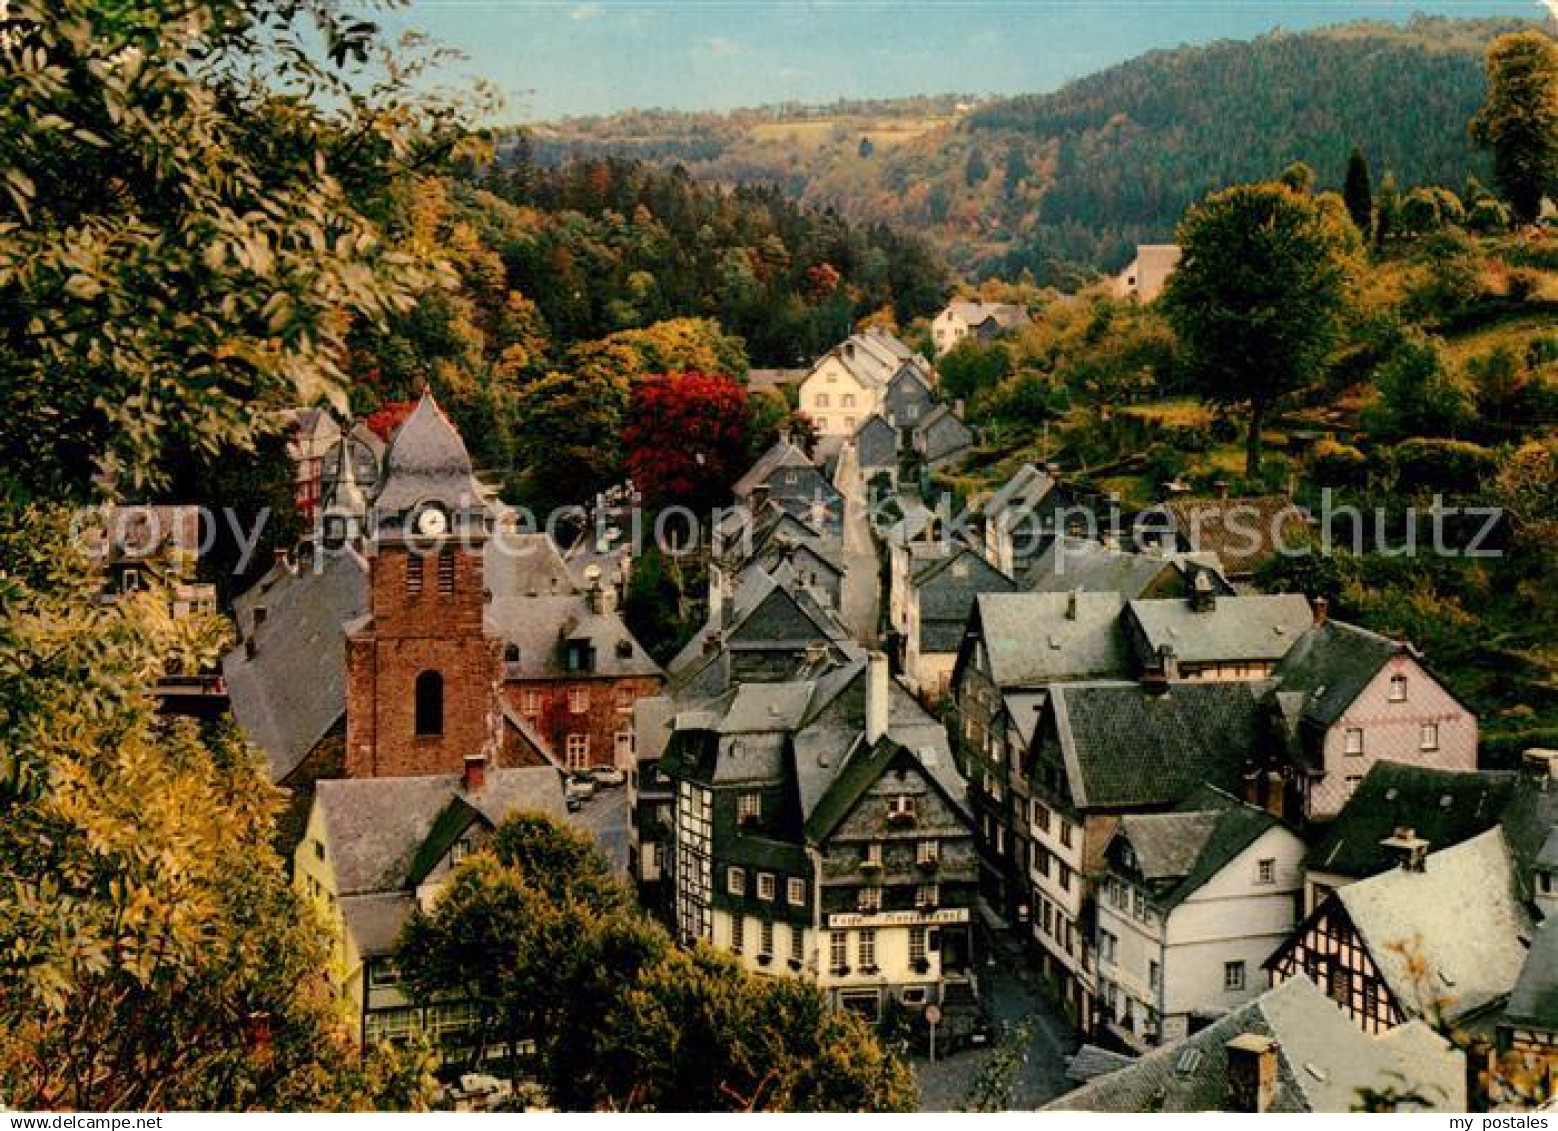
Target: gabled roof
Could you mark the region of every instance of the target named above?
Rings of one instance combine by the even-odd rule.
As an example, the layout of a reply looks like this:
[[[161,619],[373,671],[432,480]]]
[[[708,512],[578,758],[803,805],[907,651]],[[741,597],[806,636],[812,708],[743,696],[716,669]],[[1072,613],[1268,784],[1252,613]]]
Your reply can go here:
[[[975,599],[982,593],[1009,593],[1017,590],[1017,583],[966,546],[954,545],[942,556],[931,560],[915,573],[911,583],[918,594],[920,639],[919,646],[922,652],[955,653],[959,650]]]
[[[1397,868],[1337,889],[1315,914],[1322,914],[1332,901],[1341,904],[1395,999],[1408,1014],[1423,1015],[1440,999],[1446,1019],[1458,1020],[1494,1004],[1511,992],[1524,963],[1532,922],[1519,901],[1511,854],[1497,827],[1460,844],[1428,854],[1421,873]],[[1416,977],[1415,970],[1426,972],[1426,982]]]
[[[1227,792],[1208,786],[1195,791],[1174,812],[1123,815],[1114,835],[1130,842],[1139,872],[1154,888],[1154,900],[1161,908],[1172,909],[1195,893],[1267,832],[1281,825],[1267,810],[1241,802]]]
[[[1149,659],[1168,647],[1180,662],[1250,661],[1276,661],[1285,656],[1314,620],[1308,600],[1300,594],[1261,594],[1214,598],[1200,607],[1191,599],[1132,600],[1127,608],[1145,643]]]
[[[393,953],[400,932],[418,906],[415,896],[406,892],[391,892],[343,897],[338,903],[347,932],[351,937],[358,953],[363,959],[389,956]]]
[[[1033,687],[1055,682],[1126,676],[1130,669],[1121,622],[1124,599],[1115,593],[980,593],[975,599],[981,634],[995,684],[1003,688]]]
[[[815,843],[825,841],[852,811],[869,789],[893,766],[909,762],[942,797],[945,802],[967,822],[972,823],[963,789],[949,786],[945,774],[935,773],[935,762],[940,756],[934,753],[919,755],[889,738],[882,738],[872,748],[858,747],[807,817],[805,831],[808,840]]]
[[[1412,1093],[1433,1110],[1455,1112],[1465,1110],[1464,1057],[1447,1042],[1416,1022],[1377,1039],[1367,1036],[1305,976],[1290,978],[1179,1043],[1152,1051],[1127,1066],[1101,1076],[1051,1102],[1045,1110],[1102,1111],[1139,1113],[1220,1111],[1228,1109],[1228,1042],[1247,1034],[1274,1038],[1278,1060],[1277,1088],[1269,1109],[1272,1113],[1349,1112],[1359,1104],[1362,1088]]]
[[[436,832],[446,836],[456,824],[462,831],[478,814],[493,825],[518,812],[533,812],[566,819],[561,775],[550,766],[512,769],[487,769],[481,790],[464,792],[460,775],[323,780],[317,783],[315,801],[323,822],[339,896],[405,891],[412,887],[414,867]],[[457,799],[465,808],[451,806]]]
[[[1027,585],[1034,591],[1059,592],[1077,589],[1086,592],[1118,592],[1131,601],[1140,598],[1164,575],[1199,568],[1209,569],[1214,575],[1217,591],[1230,594],[1233,590],[1222,577],[1215,555],[1176,555],[1169,557],[1154,554],[1129,552],[1089,539],[1062,536],[1053,540],[1026,573]]]
[[[1241,785],[1245,765],[1260,743],[1260,698],[1270,684],[1264,681],[1188,681],[1171,683],[1166,691],[1155,692],[1135,682],[1060,683],[1050,686],[1046,717],[1064,764],[1073,802],[1080,809],[1146,809],[1175,805],[1203,783],[1233,789]]]
[[[1305,860],[1307,870],[1358,878],[1379,874],[1394,866],[1394,857],[1381,843],[1398,828],[1410,828],[1435,849],[1448,848],[1496,826],[1515,795],[1518,780],[1510,773],[1456,771],[1381,760],[1374,763],[1336,818],[1324,827]]]
[[[597,612],[588,594],[567,592],[503,601],[494,600],[486,610],[486,630],[519,649],[518,661],[508,663],[510,678],[525,679],[549,678],[568,675],[609,677],[662,676],[661,669],[640,645],[615,611],[603,606]],[[575,640],[587,640],[594,648],[594,666],[588,672],[573,672],[565,663],[565,642]]]
[[[1536,929],[1528,952],[1510,996],[1502,1022],[1513,1026],[1533,1028],[1551,1032],[1558,1031],[1558,919],[1549,917]]]
[[[1302,720],[1327,728],[1340,718],[1392,657],[1413,653],[1410,646],[1362,628],[1333,620],[1313,625],[1298,638],[1272,674],[1281,681],[1284,692],[1305,694]]]
[[[1030,511],[1046,498],[1057,486],[1056,480],[1029,462],[1020,468],[999,488],[979,506],[979,512],[989,518],[994,518],[1009,510],[1019,513]]]
[[[787,438],[781,438],[760,457],[746,473],[733,485],[732,492],[739,500],[751,495],[756,488],[767,484],[775,472],[785,467],[803,467],[814,468],[815,464],[808,458],[804,452]]]
[[[972,301],[955,301],[948,304],[944,312],[958,316],[970,326],[977,326],[989,320],[1004,328],[1020,325],[1030,321],[1026,308],[1016,304]]]
[[[221,664],[233,715],[251,741],[269,758],[272,780],[279,782],[289,776],[344,715],[346,693],[345,623],[360,617],[367,609],[367,574],[365,561],[352,549],[322,550],[294,572],[279,565],[249,593],[237,613],[242,632],[253,641],[238,644],[225,655]],[[264,622],[255,630],[256,609],[265,608]]]
[[[1229,576],[1246,575],[1285,547],[1293,551],[1300,547],[1307,522],[1305,512],[1286,495],[1240,498],[1174,498],[1159,504],[1158,508],[1170,517],[1177,532],[1193,550],[1216,553]]]

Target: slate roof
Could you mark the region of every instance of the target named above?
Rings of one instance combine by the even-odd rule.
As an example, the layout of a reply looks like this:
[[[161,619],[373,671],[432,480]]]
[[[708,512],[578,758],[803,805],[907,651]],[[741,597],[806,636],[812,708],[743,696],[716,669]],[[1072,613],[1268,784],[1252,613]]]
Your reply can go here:
[[[1045,1110],[1146,1113],[1227,1110],[1228,1042],[1246,1033],[1269,1037],[1277,1041],[1278,1081],[1271,1113],[1345,1113],[1355,1108],[1361,1088],[1407,1090],[1419,1095],[1431,1110],[1457,1112],[1465,1110],[1464,1059],[1457,1050],[1416,1022],[1413,1033],[1375,1038],[1366,1035],[1306,977],[1298,976],[1282,983],[1177,1044],[1156,1050],[1051,1102]]]
[[[1067,1058],[1065,1076],[1068,1081],[1077,1084],[1084,1084],[1098,1077],[1127,1066],[1134,1062],[1136,1057],[1090,1044],[1084,1043],[1073,1056]]]
[[[367,564],[353,549],[338,551],[322,550],[295,573],[278,566],[253,589],[235,612],[243,634],[254,639],[254,655],[249,655],[247,643],[240,643],[223,656],[222,667],[233,715],[251,741],[269,758],[272,780],[281,782],[293,771],[344,715],[346,696],[345,624],[367,611]],[[266,611],[264,622],[254,630],[255,610],[262,605]]]
[[[571,592],[491,602],[485,612],[488,630],[519,649],[518,663],[509,663],[509,678],[530,679],[594,676],[616,678],[664,674],[636,640],[616,612],[607,607],[595,612],[588,594]],[[594,645],[594,666],[588,672],[570,670],[565,663],[565,641],[586,639]]]
[[[1410,827],[1435,850],[1457,844],[1494,827],[1515,796],[1518,780],[1510,773],[1447,770],[1382,760],[1374,763],[1336,818],[1324,827],[1305,860],[1307,870],[1360,878],[1377,874],[1394,866],[1394,856],[1379,843],[1400,827]]]
[[[1530,947],[1515,984],[1502,1022],[1517,1027],[1528,1027],[1552,1032],[1558,1030],[1558,918],[1548,918],[1535,930]]]
[[[365,959],[389,956],[394,952],[399,933],[418,905],[414,895],[406,892],[388,892],[344,897],[338,903],[347,931],[351,936],[359,955]]]
[[[928,461],[940,460],[968,448],[973,443],[974,433],[955,413],[952,407],[943,404],[934,407],[916,427],[915,431],[924,455]]]
[[[999,488],[978,507],[981,514],[993,518],[1008,510],[1014,510],[1020,513],[1031,510],[1046,498],[1057,486],[1056,480],[1028,462],[1020,468]]]
[[[1269,685],[1266,681],[1187,681],[1170,683],[1168,690],[1157,694],[1135,682],[1058,683],[1049,687],[1049,712],[1073,801],[1078,809],[1146,809],[1175,805],[1198,786],[1208,784],[1229,789],[1240,787],[1246,762],[1260,744],[1260,698]]]
[[[1180,572],[1174,560],[1156,555],[1123,551],[1090,539],[1062,536],[1054,540],[1039,556],[1029,568],[1026,579],[1031,590],[1043,592],[1062,592],[1075,589],[1087,592],[1116,592],[1131,600],[1142,597],[1165,574]]]
[[[455,510],[482,505],[483,491],[475,481],[468,451],[458,432],[439,407],[431,394],[424,394],[411,414],[396,432],[384,456],[383,478],[373,504],[377,515],[397,515],[424,501],[436,500]]]
[[[321,780],[316,786],[315,804],[319,806],[328,842],[327,848],[340,897],[401,891],[412,885],[413,863],[453,801],[459,800],[468,811],[462,830],[478,815],[495,825],[514,813],[531,812],[567,819],[561,774],[549,766],[508,769],[488,768],[482,790],[463,792],[461,775]]]
[[[746,499],[757,487],[767,484],[775,472],[785,467],[816,467],[806,454],[787,438],[781,438],[760,457],[746,473],[732,486],[732,494],[739,499]]]
[[[1002,688],[1033,687],[1055,682],[1125,676],[1131,671],[1121,621],[1124,599],[1117,593],[981,593],[975,599],[981,633],[994,682]]]
[[[1285,692],[1306,694],[1302,720],[1327,729],[1338,720],[1391,658],[1399,654],[1412,652],[1408,644],[1390,639],[1366,629],[1329,619],[1302,632],[1273,672]]]
[[[920,635],[919,646],[922,653],[956,653],[961,645],[975,599],[982,593],[1010,593],[1017,589],[1017,583],[968,547],[954,545],[949,552],[924,564],[915,575],[912,584],[918,593]]]
[[[1181,538],[1194,550],[1216,553],[1229,577],[1247,575],[1263,562],[1275,556],[1284,545],[1292,550],[1300,547],[1307,524],[1306,514],[1286,495],[1240,498],[1175,498],[1158,505],[1170,517]]]
[[[1020,305],[1003,303],[989,303],[973,301],[956,301],[948,304],[947,311],[960,317],[971,327],[979,325],[987,321],[993,321],[1002,328],[1008,328],[1027,323],[1029,319],[1027,310]]]
[[[1216,597],[1208,607],[1198,608],[1188,599],[1132,600],[1127,608],[1145,643],[1147,652],[1142,658],[1145,663],[1167,646],[1180,662],[1198,663],[1219,661],[1252,662],[1281,660],[1314,622],[1308,599],[1298,593]]]
[[[1268,811],[1242,802],[1224,791],[1208,786],[1195,791],[1173,813],[1127,814],[1121,818],[1114,837],[1127,839],[1134,853],[1138,872],[1153,886],[1155,903],[1171,910],[1197,891],[1260,837],[1280,824]]]
[[[1042,691],[1012,691],[1003,695],[1002,699],[1004,710],[1010,718],[1024,750],[1030,746],[1037,728],[1043,707],[1047,701],[1047,693]]]
[[[817,843],[825,841],[854,808],[869,789],[893,765],[905,758],[914,763],[928,782],[940,791],[945,801],[972,827],[972,816],[968,809],[965,784],[962,778],[950,771],[950,759],[932,752],[927,755],[918,754],[889,737],[885,737],[871,747],[860,746],[851,755],[807,816],[805,830],[808,840]]]
[[[900,438],[898,430],[879,414],[873,414],[855,431],[854,440],[862,468],[876,469],[896,467]]]
[[[1492,829],[1460,844],[1428,854],[1422,873],[1397,868],[1337,889],[1329,899],[1339,901],[1369,951],[1391,993],[1408,1013],[1423,1014],[1432,1003],[1424,998],[1445,998],[1444,1014],[1451,1022],[1482,1010],[1510,993],[1524,964],[1532,922],[1519,901],[1511,854],[1500,829]],[[1429,982],[1421,987],[1411,971],[1414,961],[1423,963]]]

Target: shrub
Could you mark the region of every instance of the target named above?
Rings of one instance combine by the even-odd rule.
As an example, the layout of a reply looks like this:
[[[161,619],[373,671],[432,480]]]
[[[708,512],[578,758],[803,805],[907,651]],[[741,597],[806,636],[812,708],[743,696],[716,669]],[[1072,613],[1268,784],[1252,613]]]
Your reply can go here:
[[[1463,494],[1476,490],[1479,484],[1496,470],[1497,460],[1494,452],[1479,445],[1463,441],[1417,437],[1403,442],[1394,449],[1393,460],[1395,471],[1396,489],[1401,492],[1434,491]]]
[[[1367,477],[1368,459],[1361,450],[1353,446],[1326,439],[1315,446],[1310,469],[1316,483],[1320,486],[1342,487],[1363,485]]]
[[[1508,209],[1496,199],[1490,196],[1485,196],[1476,200],[1471,206],[1466,215],[1466,224],[1468,228],[1482,234],[1491,234],[1505,231],[1509,227],[1510,217]]]

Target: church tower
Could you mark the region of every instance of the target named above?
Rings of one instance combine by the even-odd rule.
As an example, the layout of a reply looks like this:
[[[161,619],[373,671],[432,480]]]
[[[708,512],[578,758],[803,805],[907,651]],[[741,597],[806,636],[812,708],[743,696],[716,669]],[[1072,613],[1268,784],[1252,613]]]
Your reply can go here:
[[[369,613],[347,629],[347,773],[351,777],[424,775],[461,772],[470,757],[498,763],[502,718],[502,643],[486,631],[483,556],[492,518],[473,477],[470,457],[459,435],[429,394],[423,396],[388,448],[379,487],[368,514]]]

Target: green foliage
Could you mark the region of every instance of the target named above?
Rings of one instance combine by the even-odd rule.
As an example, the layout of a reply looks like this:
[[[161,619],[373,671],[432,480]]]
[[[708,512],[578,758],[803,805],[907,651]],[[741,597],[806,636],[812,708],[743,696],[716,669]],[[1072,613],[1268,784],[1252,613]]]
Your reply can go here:
[[[1368,463],[1366,455],[1356,447],[1331,441],[1322,441],[1314,450],[1310,469],[1315,482],[1322,487],[1349,487],[1362,486],[1366,480]]]
[[[266,424],[262,408],[339,394],[343,350],[351,321],[377,322],[406,310],[416,290],[438,279],[436,261],[416,260],[389,246],[374,216],[400,171],[434,160],[450,145],[447,116],[431,103],[402,97],[417,67],[411,55],[388,63],[378,90],[360,89],[362,70],[321,60],[314,42],[353,42],[353,52],[386,65],[373,39],[330,5],[309,6],[318,29],[297,6],[259,7],[223,0],[190,0],[174,12],[147,5],[124,10],[90,0],[10,4],[5,61],[7,96],[0,105],[0,372],[0,493],[26,498],[85,497],[100,473],[131,492],[163,483],[170,449],[212,462],[229,446],[250,447]],[[332,113],[274,90],[306,85],[338,105]]]
[[[1459,494],[1475,490],[1479,484],[1492,475],[1497,465],[1496,453],[1470,442],[1431,438],[1412,438],[1396,446],[1392,454],[1396,474],[1395,487],[1402,494],[1412,494],[1420,491]]]
[[[1485,264],[1476,244],[1462,232],[1442,232],[1423,242],[1420,261],[1406,287],[1403,310],[1409,317],[1431,327],[1443,327],[1465,317],[1484,296],[1483,276]]]
[[[1278,182],[1298,193],[1309,195],[1315,190],[1316,176],[1314,169],[1305,162],[1297,161],[1287,165],[1278,178]]]
[[[937,370],[941,386],[950,397],[971,401],[979,394],[994,387],[1011,372],[1011,357],[1005,344],[1000,342],[983,342],[968,336],[937,360]]]
[[[482,1046],[494,1041],[513,1046],[528,1037],[537,1043],[536,1071],[551,1101],[566,1110],[744,1111],[901,1110],[913,1108],[916,1093],[907,1067],[884,1049],[861,1018],[829,1007],[819,989],[795,979],[755,979],[728,958],[704,947],[689,951],[675,946],[664,930],[631,907],[631,898],[583,838],[543,818],[521,818],[501,825],[491,849],[461,864],[429,913],[417,913],[403,932],[398,958],[413,993],[424,1000],[451,992],[481,1002]]]
[[[621,478],[620,434],[630,392],[628,380],[596,370],[590,374],[554,372],[526,387],[518,397],[517,414],[522,422],[516,441],[517,458],[528,475],[518,486],[523,497],[539,510],[586,501]]]
[[[0,509],[0,557],[8,566],[0,585],[0,793],[6,818],[0,824],[0,1025],[0,1089],[9,1104],[32,1110],[161,1110],[342,1109],[425,1104],[425,1073],[416,1055],[372,1054],[365,1063],[337,1031],[336,1004],[320,974],[330,960],[327,935],[295,894],[271,841],[281,796],[264,777],[262,764],[232,731],[160,716],[148,687],[166,669],[195,670],[212,660],[225,630],[216,618],[173,619],[159,590],[102,604],[78,544],[71,541],[63,512]]]
[[[1403,200],[1400,212],[1400,228],[1406,233],[1416,235],[1433,233],[1445,228],[1461,226],[1465,220],[1465,210],[1459,198],[1450,190],[1441,186],[1426,185],[1414,188],[1407,193]]]
[[[1354,146],[1348,160],[1344,183],[1343,196],[1349,216],[1366,240],[1372,232],[1373,218],[1373,205],[1371,181],[1367,161],[1360,147]]]
[[[1188,213],[1177,233],[1185,254],[1161,300],[1187,357],[1186,371],[1195,388],[1211,400],[1250,406],[1246,472],[1252,476],[1259,472],[1262,424],[1271,405],[1315,379],[1337,343],[1361,257],[1360,237],[1342,209],[1327,198],[1310,198],[1279,185],[1237,186],[1212,195]]]
[[[1445,364],[1438,341],[1416,332],[1406,334],[1375,375],[1380,397],[1364,414],[1364,423],[1376,434],[1386,438],[1400,438],[1412,436],[1452,436],[1464,428],[1472,418],[1473,404],[1470,388]]]
[[[625,622],[635,637],[658,663],[664,664],[670,661],[692,635],[696,627],[691,621],[683,583],[684,572],[679,560],[669,558],[652,542],[635,561],[625,594],[623,614]]]
[[[1476,140],[1493,151],[1493,176],[1520,221],[1529,222],[1539,214],[1543,198],[1558,189],[1558,46],[1545,32],[1533,30],[1499,37],[1488,49],[1486,60],[1488,83],[1487,101],[1470,126]]]
[[[1510,213],[1508,208],[1491,196],[1484,196],[1475,200],[1468,209],[1466,215],[1466,225],[1470,230],[1484,235],[1500,233],[1510,226]]]

